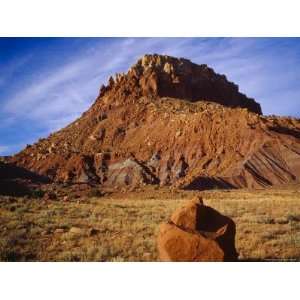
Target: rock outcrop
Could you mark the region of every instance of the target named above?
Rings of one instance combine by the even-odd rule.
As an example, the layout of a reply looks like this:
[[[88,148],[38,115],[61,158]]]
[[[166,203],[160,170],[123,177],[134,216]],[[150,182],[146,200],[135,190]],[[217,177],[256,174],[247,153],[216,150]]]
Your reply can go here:
[[[10,162],[47,177],[55,182],[76,183],[92,183],[116,187],[120,186],[152,184],[171,185],[188,189],[227,188],[255,188],[299,182],[300,174],[300,120],[291,118],[262,116],[259,104],[239,92],[237,85],[227,81],[225,76],[216,74],[213,70],[205,65],[197,65],[185,59],[156,55],[145,55],[125,74],[117,74],[114,78],[110,78],[108,85],[101,87],[99,96],[89,110],[67,127],[32,145],[27,146],[24,150],[9,159]]]
[[[107,87],[102,87],[100,95],[101,97],[110,93],[117,94],[118,99],[125,98],[129,95],[133,95],[138,98],[143,96],[150,97],[167,97],[188,100],[192,102],[202,100],[211,101],[231,107],[239,107],[246,108],[250,111],[260,114],[262,113],[260,105],[240,92],[237,85],[227,80],[226,76],[217,74],[205,64],[197,65],[186,59],[159,55],[144,55],[136,64],[132,66],[127,74],[117,74],[115,80],[111,78]]]
[[[174,212],[169,221],[160,225],[157,246],[160,260],[165,261],[236,261],[238,256],[235,246],[235,233],[236,231],[234,222],[229,218],[221,214],[212,208],[204,205],[201,198],[193,200]]]

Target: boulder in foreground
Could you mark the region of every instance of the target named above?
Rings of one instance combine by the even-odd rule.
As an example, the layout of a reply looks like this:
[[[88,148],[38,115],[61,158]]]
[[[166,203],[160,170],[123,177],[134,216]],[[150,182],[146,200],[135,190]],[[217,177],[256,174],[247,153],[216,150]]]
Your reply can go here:
[[[158,239],[158,247],[159,257],[161,261],[236,261],[238,256],[235,246],[235,225],[233,221],[212,208],[203,204],[202,197],[189,202],[183,207],[175,211],[168,222],[160,225]]]

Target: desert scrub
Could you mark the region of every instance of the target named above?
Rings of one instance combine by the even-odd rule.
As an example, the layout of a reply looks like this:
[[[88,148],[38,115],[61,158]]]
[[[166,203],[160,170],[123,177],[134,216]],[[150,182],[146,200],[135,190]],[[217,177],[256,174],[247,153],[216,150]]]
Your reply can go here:
[[[13,250],[14,248],[15,241],[8,238],[1,238],[0,241],[0,261],[17,261],[19,258],[19,254]]]
[[[291,214],[290,213],[287,217],[287,220],[290,222],[300,222],[300,214],[295,214],[297,215]]]
[[[106,195],[98,199],[93,197],[79,203],[70,201],[66,203],[57,201],[49,202],[46,206],[38,199],[21,198],[11,199],[5,198],[0,204],[0,222],[1,260],[76,261],[157,261],[156,240],[159,224],[168,220],[174,210],[199,193],[185,191],[171,192],[167,189],[154,190],[149,192],[112,194]],[[299,196],[291,190],[270,190],[259,191],[238,190],[234,191],[211,191],[201,192],[206,205],[210,205],[220,212],[233,218],[236,223],[236,246],[242,260],[300,260],[300,248],[299,244],[300,226],[298,219],[300,215]],[[83,229],[84,234],[73,235],[69,231],[74,226]],[[85,232],[95,232],[90,234]]]
[[[44,196],[45,192],[46,191],[40,190],[33,190],[32,192],[31,190],[30,197],[33,198],[42,198]]]
[[[91,198],[94,197],[96,198],[104,196],[104,193],[100,190],[97,188],[93,188],[88,192],[87,197]]]

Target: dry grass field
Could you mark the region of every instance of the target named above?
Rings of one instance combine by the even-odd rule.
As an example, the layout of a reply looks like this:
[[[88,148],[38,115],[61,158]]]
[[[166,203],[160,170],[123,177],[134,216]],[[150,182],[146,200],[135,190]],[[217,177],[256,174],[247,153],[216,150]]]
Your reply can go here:
[[[197,194],[201,194],[204,198],[205,204],[209,205],[233,219],[237,226],[236,244],[240,261],[264,261],[275,260],[284,261],[289,260],[300,261],[300,186],[294,186],[286,189],[246,190],[221,190],[198,192],[149,188],[139,192],[115,193],[106,196],[76,199],[68,202],[58,201],[51,201],[45,202],[38,199],[1,197],[0,204],[0,261],[157,261],[156,238],[159,223],[165,221],[176,208]]]

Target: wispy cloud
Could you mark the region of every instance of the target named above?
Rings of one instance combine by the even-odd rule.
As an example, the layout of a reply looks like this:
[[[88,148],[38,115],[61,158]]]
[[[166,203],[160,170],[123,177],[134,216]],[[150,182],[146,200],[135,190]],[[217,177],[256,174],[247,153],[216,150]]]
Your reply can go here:
[[[41,121],[52,130],[57,129],[57,126],[52,127],[53,124],[60,126],[66,125],[71,119],[76,117],[86,109],[96,97],[99,90],[100,84],[106,81],[108,77],[118,71],[124,71],[140,56],[147,52],[151,52],[155,51],[165,53],[169,53],[178,46],[182,52],[182,46],[188,42],[184,40],[175,40],[167,42],[162,39],[146,39],[142,42],[138,39],[124,39],[120,42],[113,41],[110,45],[105,47],[101,44],[96,44],[88,48],[83,50],[72,58],[71,62],[50,70],[46,70],[42,73],[33,74],[29,84],[23,89],[13,94],[4,104],[3,111],[10,116],[19,117]],[[61,118],[61,122],[57,122],[57,118]]]
[[[10,80],[13,80],[13,76],[26,64],[29,63],[30,59],[34,56],[32,54],[28,54],[18,58],[17,59],[6,64],[0,64],[1,71],[0,84],[0,88],[4,87],[7,84],[9,84]]]

